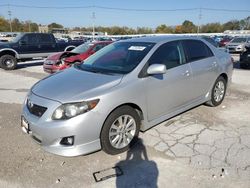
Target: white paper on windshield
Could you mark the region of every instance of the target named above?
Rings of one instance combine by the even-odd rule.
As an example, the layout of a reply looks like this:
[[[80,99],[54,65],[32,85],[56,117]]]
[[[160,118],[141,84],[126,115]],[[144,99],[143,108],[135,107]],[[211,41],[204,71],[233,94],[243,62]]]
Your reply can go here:
[[[130,46],[128,50],[142,51],[147,47],[141,46],[131,46],[131,48]]]

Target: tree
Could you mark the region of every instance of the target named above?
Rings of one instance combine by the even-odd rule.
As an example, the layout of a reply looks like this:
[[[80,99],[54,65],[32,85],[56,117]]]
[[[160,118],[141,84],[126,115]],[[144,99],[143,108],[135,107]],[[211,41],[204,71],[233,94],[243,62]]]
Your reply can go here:
[[[64,28],[64,26],[60,24],[56,23],[52,22],[54,23],[49,24],[48,27],[50,31],[52,28]]]
[[[209,23],[205,25],[202,25],[201,28],[201,32],[204,33],[215,33],[222,32],[224,31],[222,25],[219,23]]]
[[[181,31],[182,29],[182,33],[195,33],[197,31],[197,27],[193,24],[194,23],[188,20],[185,20],[182,24]]]
[[[173,33],[173,28],[165,25],[166,24],[161,24],[163,25],[158,26],[155,31],[157,33]]]
[[[150,28],[146,27],[137,27],[137,29],[136,33],[139,34],[152,34],[153,32],[154,31]]]
[[[176,34],[181,33],[182,33],[182,25],[177,25],[175,28],[175,33],[178,33]]]
[[[224,25],[223,23],[223,28],[224,32],[226,30],[239,30],[240,28],[240,24],[238,20],[232,20],[228,22],[227,21]]]
[[[3,32],[10,31],[10,26],[8,20],[7,20],[3,17],[0,16],[0,32]]]

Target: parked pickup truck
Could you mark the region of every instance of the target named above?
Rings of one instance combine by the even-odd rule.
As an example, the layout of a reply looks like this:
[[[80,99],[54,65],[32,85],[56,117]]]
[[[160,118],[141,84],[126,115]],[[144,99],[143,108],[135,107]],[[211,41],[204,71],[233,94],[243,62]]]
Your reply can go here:
[[[6,70],[12,70],[16,68],[18,62],[23,61],[29,60],[35,58],[42,57],[40,58],[46,57],[53,53],[58,52],[70,50],[79,45],[83,43],[85,41],[77,41],[61,42],[57,42],[53,34],[45,33],[22,33],[18,35],[10,42],[6,42],[0,43],[0,67]]]

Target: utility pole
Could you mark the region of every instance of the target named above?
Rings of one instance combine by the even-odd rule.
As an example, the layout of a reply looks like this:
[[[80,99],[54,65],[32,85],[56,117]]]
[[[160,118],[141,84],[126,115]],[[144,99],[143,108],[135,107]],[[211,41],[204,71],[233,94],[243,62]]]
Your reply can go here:
[[[94,41],[95,35],[95,21],[96,15],[95,17],[95,12],[92,12],[92,20],[93,18],[92,27],[93,28],[92,35]]]
[[[198,20],[197,35],[200,33],[200,26],[202,15],[202,10],[200,7],[199,11]]]
[[[28,21],[29,27],[29,32],[31,32],[31,21],[30,20]]]
[[[12,24],[11,15],[12,15],[9,5],[8,6],[8,10],[9,20],[10,28],[10,32],[12,32]]]

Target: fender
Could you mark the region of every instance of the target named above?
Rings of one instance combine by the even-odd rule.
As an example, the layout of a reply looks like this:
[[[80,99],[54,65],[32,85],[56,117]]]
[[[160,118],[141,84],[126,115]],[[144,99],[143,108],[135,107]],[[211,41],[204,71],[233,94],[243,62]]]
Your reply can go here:
[[[18,59],[19,59],[19,55],[18,52],[11,48],[4,48],[0,50],[0,53],[4,51],[11,51],[15,53],[15,57]]]

